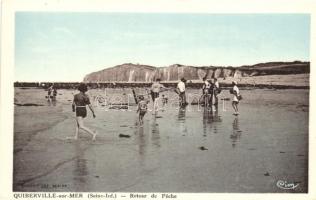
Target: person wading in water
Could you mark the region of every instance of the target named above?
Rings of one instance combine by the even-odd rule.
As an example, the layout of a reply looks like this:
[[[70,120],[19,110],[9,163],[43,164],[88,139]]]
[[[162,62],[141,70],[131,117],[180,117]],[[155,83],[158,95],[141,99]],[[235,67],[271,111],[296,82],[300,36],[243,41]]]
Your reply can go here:
[[[186,100],[185,87],[186,80],[185,78],[181,78],[181,81],[177,84],[177,88],[179,92],[179,97],[180,101],[179,104],[181,108],[185,107],[187,104]]]
[[[153,102],[153,114],[157,115],[159,108],[158,103],[159,97],[159,93],[163,90],[161,89],[166,89],[164,90],[168,89],[160,83],[161,79],[158,78],[152,85],[151,88],[151,95]]]
[[[84,125],[83,119],[87,116],[87,111],[86,106],[87,104],[92,113],[94,119],[96,116],[94,110],[90,102],[89,96],[85,94],[88,90],[87,85],[83,83],[79,85],[78,90],[81,92],[75,95],[74,94],[74,98],[72,106],[73,112],[77,113],[76,114],[76,128],[75,135],[73,139],[78,139],[79,128],[80,129],[81,129],[92,135],[92,140],[95,140],[97,135],[96,131],[92,131]]]
[[[240,94],[239,89],[237,86],[237,82],[235,81],[233,81],[232,84],[233,87],[231,88],[230,93],[233,94],[232,106],[234,110],[234,114],[233,112],[234,115],[239,115],[238,106],[239,102],[242,98]]]
[[[214,78],[214,104],[217,109],[218,105],[218,96],[221,92],[221,91],[218,80],[217,78]]]
[[[204,105],[205,107],[209,107],[211,104],[210,105],[211,97],[211,84],[207,79],[205,76],[203,79],[202,93],[203,101],[204,101]]]

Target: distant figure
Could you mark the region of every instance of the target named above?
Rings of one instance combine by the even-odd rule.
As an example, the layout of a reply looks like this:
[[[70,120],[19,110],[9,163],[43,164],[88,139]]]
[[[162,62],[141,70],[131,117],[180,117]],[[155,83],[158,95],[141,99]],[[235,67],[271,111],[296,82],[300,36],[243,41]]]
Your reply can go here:
[[[184,108],[180,108],[178,111],[178,118],[177,118],[179,130],[182,135],[184,136],[188,134],[188,124],[186,122],[186,107],[182,107]]]
[[[152,94],[151,88],[150,90],[146,88],[145,89],[145,93],[147,97],[147,101],[149,102],[151,97],[151,92]]]
[[[214,78],[214,85],[213,89],[214,99],[214,104],[216,108],[218,105],[218,95],[219,95],[221,91],[218,80],[216,79],[218,78]]]
[[[53,86],[53,96],[52,100],[56,101],[57,95],[57,90],[56,86]]]
[[[237,86],[237,82],[235,81],[233,81],[232,84],[233,87],[232,88],[230,91],[231,94],[233,94],[232,106],[234,110],[234,113],[232,114],[237,115],[239,114],[238,109],[239,100],[241,99],[240,92],[239,93],[239,88]]]
[[[74,139],[78,139],[78,135],[79,129],[81,129],[91,134],[92,136],[92,140],[95,140],[97,134],[96,131],[92,131],[84,125],[83,120],[87,115],[87,111],[86,106],[87,104],[93,114],[93,118],[95,118],[96,117],[92,106],[89,98],[89,97],[84,93],[88,91],[87,85],[83,83],[81,83],[78,88],[78,90],[81,92],[75,95],[74,94],[74,98],[72,106],[73,112],[77,113],[76,114],[76,130],[75,134]]]
[[[140,102],[139,100],[138,106],[137,113],[139,113],[139,124],[142,125],[143,125],[143,118],[146,113],[148,108],[147,105],[148,102],[144,100],[144,96],[142,95],[141,95],[139,97]]]
[[[179,92],[179,97],[180,103],[179,101],[180,107],[183,107],[187,105],[185,91],[185,85],[186,81],[185,78],[181,78],[180,82],[177,84],[177,88]]]
[[[209,106],[211,99],[211,84],[206,78],[205,76],[203,79],[202,94],[202,95],[204,102],[204,106],[207,107]]]
[[[241,137],[242,131],[240,129],[238,118],[239,117],[236,117],[233,122],[232,126],[233,130],[232,134],[230,136],[232,144],[233,149],[235,147],[236,147],[237,144]]]
[[[166,106],[168,102],[168,98],[166,97],[165,96],[163,93],[162,98],[162,103],[164,108]]]
[[[214,95],[215,85],[215,81],[216,80],[212,79],[210,81],[209,79],[210,86],[211,84],[209,91],[210,98],[209,105],[209,107],[210,105],[212,109],[213,107],[212,108],[214,101]]]
[[[153,108],[154,114],[157,114],[158,112],[159,107],[158,106],[159,93],[161,92],[161,89],[166,89],[166,87],[165,87],[160,83],[161,79],[156,79],[156,81],[152,84],[151,89],[151,95],[153,102]]]
[[[48,88],[48,97],[47,95],[48,101],[51,101],[53,98],[53,93],[52,95],[53,89],[54,84],[53,84],[49,86],[51,87]]]

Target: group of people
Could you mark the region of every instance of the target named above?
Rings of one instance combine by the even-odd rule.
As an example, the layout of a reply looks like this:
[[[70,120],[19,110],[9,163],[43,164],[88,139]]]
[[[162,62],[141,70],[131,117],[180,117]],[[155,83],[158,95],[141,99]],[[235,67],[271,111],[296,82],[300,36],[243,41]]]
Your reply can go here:
[[[212,80],[207,80],[205,76],[203,79],[202,94],[202,99],[203,97],[205,107],[210,107],[213,105],[217,106],[218,104],[218,96],[221,92],[221,90],[217,78],[211,79]]]
[[[75,134],[74,139],[78,139],[78,131],[81,129],[87,132],[92,135],[93,140],[95,140],[97,133],[96,131],[93,131],[86,127],[83,122],[83,118],[85,118],[87,114],[86,106],[88,106],[92,113],[94,118],[96,117],[94,110],[86,93],[88,89],[86,84],[83,83],[79,85],[78,90],[81,92],[75,95],[74,96],[72,106],[73,110],[76,114],[76,130]],[[211,80],[207,80],[206,78],[203,78],[202,95],[204,102],[204,106],[207,107],[215,105],[216,107],[218,104],[218,96],[221,92],[218,80],[215,78]],[[158,111],[159,93],[165,91],[170,90],[160,83],[161,79],[157,79],[152,85],[150,91],[150,95],[152,99],[153,103],[153,114],[156,115]],[[144,95],[139,95],[137,102],[137,111],[139,118],[139,125],[143,125],[143,119],[148,110],[148,106],[149,100],[145,100]],[[229,92],[233,95],[232,106],[234,110],[234,115],[238,115],[238,104],[242,97],[241,96],[236,81],[232,81],[232,87]],[[179,102],[180,108],[184,107],[188,104],[186,101],[186,96],[185,92],[186,86],[186,81],[183,77],[178,84],[175,91],[179,96]],[[164,96],[162,101],[166,103],[166,99]]]
[[[214,78],[208,81],[205,76],[203,79],[202,94],[201,98],[203,98],[204,102],[204,106],[209,108],[210,107],[212,108],[213,104],[217,110],[218,102],[218,97],[221,92],[221,89],[217,78]],[[159,106],[158,108],[159,93],[163,91],[170,90],[160,83],[161,79],[156,79],[156,81],[152,84],[150,92],[153,103],[153,113],[155,116],[158,112]],[[181,78],[180,82],[178,83],[175,91],[179,96],[179,104],[180,108],[184,108],[188,104],[186,100],[185,88],[186,80],[185,78]],[[232,106],[234,110],[234,115],[239,115],[238,108],[238,104],[242,97],[241,96],[236,81],[232,81],[232,88],[230,89],[230,93],[233,94]],[[148,105],[148,100],[146,101],[143,95],[140,95],[138,104],[137,113],[139,113],[139,124],[142,125],[143,123],[143,118],[147,112],[148,108],[147,103]],[[162,97],[163,105],[165,105],[167,101],[163,94]]]

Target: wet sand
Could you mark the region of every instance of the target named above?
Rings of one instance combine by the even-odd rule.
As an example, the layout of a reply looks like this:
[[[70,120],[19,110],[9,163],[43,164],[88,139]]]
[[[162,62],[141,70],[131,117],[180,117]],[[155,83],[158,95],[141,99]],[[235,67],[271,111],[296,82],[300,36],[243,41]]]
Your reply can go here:
[[[130,99],[129,110],[108,109],[104,106],[94,103],[97,117],[93,119],[90,111],[85,121],[86,125],[98,131],[97,141],[91,141],[91,136],[81,131],[78,140],[69,140],[65,138],[74,135],[75,125],[74,114],[71,110],[72,95],[77,91],[69,90],[60,90],[55,103],[48,103],[45,98],[46,92],[40,89],[23,89],[15,88],[14,144],[14,191],[63,191],[98,192],[236,192],[244,193],[291,192],[299,193],[308,191],[308,115],[309,111],[308,90],[242,90],[243,99],[240,105],[240,113],[238,117],[232,115],[232,109],[229,101],[225,101],[225,108],[221,100],[216,112],[208,111],[198,105],[189,105],[185,110],[179,109],[170,101],[166,110],[159,112],[157,119],[149,112],[145,115],[143,128],[136,125],[137,120],[136,107]],[[279,180],[299,185],[293,190],[281,189],[276,185]],[[110,96],[123,93],[132,94],[130,89],[124,90],[107,90],[106,94]],[[105,95],[104,91],[92,90],[88,92],[93,100],[98,95]],[[188,94],[199,96],[200,90],[189,90]],[[226,90],[221,93],[221,98],[231,97]],[[39,104],[43,106],[20,106],[27,103]],[[144,93],[143,89],[138,89],[136,93]],[[120,133],[131,137],[119,137]]]

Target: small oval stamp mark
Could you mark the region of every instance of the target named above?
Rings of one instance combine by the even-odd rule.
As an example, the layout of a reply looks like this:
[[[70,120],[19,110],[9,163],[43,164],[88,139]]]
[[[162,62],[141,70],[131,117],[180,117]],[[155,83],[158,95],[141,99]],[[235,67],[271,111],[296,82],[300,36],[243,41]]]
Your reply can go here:
[[[286,181],[280,180],[275,184],[279,187],[279,188],[288,190],[292,190],[299,186],[299,183],[291,182],[290,183]]]

